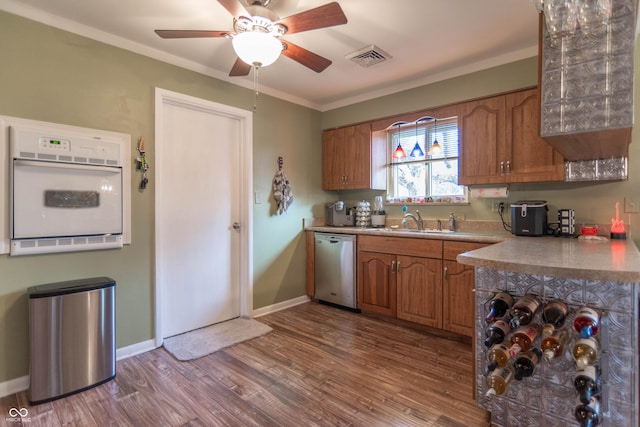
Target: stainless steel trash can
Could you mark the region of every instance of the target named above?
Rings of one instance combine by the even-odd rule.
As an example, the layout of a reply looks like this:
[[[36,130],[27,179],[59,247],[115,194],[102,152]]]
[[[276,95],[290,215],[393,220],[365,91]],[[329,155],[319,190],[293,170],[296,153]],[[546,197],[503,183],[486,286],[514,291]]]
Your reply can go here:
[[[28,289],[29,302],[30,360],[30,388],[27,396],[31,403],[36,404],[56,399],[90,388],[115,378],[115,281],[107,277],[96,277],[34,286]]]

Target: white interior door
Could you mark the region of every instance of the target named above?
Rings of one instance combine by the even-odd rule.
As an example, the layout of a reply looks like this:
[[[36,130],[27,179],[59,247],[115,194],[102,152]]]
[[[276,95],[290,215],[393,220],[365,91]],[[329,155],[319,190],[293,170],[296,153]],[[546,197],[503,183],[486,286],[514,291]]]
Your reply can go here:
[[[156,284],[160,292],[157,338],[168,337],[237,317],[241,315],[243,289],[242,284],[243,234],[249,231],[247,216],[243,212],[243,198],[247,192],[242,152],[248,138],[244,120],[224,111],[224,106],[202,100],[178,96],[178,101],[172,98],[156,105],[156,275]]]

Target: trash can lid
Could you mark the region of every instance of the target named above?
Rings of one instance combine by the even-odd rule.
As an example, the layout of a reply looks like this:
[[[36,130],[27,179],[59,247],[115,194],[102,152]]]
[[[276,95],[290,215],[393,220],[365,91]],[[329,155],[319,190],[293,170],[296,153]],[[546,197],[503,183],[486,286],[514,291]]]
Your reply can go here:
[[[115,286],[115,282],[112,278],[106,277],[94,277],[92,278],[87,278],[39,285],[28,288],[28,292],[29,298],[42,298],[95,290],[113,286]]]

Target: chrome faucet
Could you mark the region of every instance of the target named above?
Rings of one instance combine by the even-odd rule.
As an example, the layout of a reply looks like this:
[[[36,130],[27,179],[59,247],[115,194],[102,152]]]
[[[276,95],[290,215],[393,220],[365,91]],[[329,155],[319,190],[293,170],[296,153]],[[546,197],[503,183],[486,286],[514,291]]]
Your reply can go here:
[[[423,222],[423,220],[418,210],[416,210],[416,213],[417,217],[414,215],[410,213],[405,213],[404,218],[408,218],[407,217],[411,218],[416,222],[417,228],[420,231],[424,229]]]
[[[442,223],[440,219],[437,219],[436,222],[436,228],[438,231],[442,231]]]

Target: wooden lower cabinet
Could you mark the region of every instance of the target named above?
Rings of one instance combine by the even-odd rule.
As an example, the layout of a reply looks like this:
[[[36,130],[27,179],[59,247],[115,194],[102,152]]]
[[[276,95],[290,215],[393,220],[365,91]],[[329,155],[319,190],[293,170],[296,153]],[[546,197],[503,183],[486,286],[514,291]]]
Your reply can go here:
[[[458,254],[488,246],[482,243],[454,241],[444,241],[443,250],[443,329],[449,331],[470,337],[474,337],[474,323],[475,301],[474,297],[475,277],[475,271],[473,267],[457,263],[456,258]]]
[[[472,242],[424,240],[419,239],[360,236],[358,243],[358,307],[362,312],[380,314],[405,320],[471,337],[474,330],[474,300],[473,291],[475,283],[474,268],[456,263],[456,258],[458,254],[486,246],[486,244]]]
[[[315,232],[307,230],[305,233],[306,261],[305,273],[306,279],[306,293],[310,298],[314,298],[315,292]]]
[[[471,337],[473,336],[474,324],[474,297],[473,292],[475,279],[474,268],[469,266],[460,264],[454,261],[444,261],[443,276],[443,323],[442,328],[446,330]]]
[[[365,251],[358,252],[358,307],[362,311],[396,317],[396,273],[395,269],[396,255]]]
[[[409,256],[398,256],[396,265],[397,271],[397,318],[437,328],[442,328],[442,260]]]

